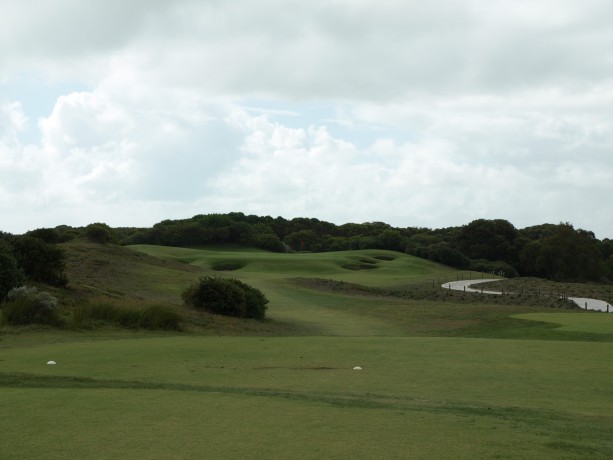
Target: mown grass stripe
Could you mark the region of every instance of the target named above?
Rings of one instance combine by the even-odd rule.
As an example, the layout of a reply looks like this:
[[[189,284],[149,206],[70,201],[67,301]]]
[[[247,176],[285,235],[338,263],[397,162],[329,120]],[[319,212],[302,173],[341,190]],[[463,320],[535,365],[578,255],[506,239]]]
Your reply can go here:
[[[335,406],[348,407],[438,412],[466,416],[490,417],[505,420],[522,420],[540,424],[545,420],[561,420],[569,418],[583,417],[587,420],[597,420],[604,424],[613,424],[613,417],[591,415],[575,414],[559,411],[548,411],[517,407],[506,407],[464,402],[455,402],[443,400],[429,400],[403,395],[385,395],[370,393],[363,395],[354,395],[340,396],[313,392],[309,393],[281,391],[272,389],[218,386],[119,380],[95,379],[87,377],[65,376],[52,376],[23,373],[12,373],[0,372],[0,387],[27,388],[80,389],[115,389],[184,391],[235,394],[251,396],[274,397],[331,404]]]

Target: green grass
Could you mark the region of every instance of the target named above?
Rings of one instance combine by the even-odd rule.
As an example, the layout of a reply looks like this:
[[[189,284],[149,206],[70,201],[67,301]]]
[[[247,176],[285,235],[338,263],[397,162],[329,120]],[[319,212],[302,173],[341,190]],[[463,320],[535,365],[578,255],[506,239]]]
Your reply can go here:
[[[536,313],[513,315],[516,318],[533,321],[549,323],[555,325],[558,330],[563,331],[584,332],[598,334],[613,334],[613,315],[604,313],[592,312],[586,312],[585,314],[577,313]]]
[[[458,271],[426,260],[395,252],[375,250],[347,251],[328,253],[279,254],[256,250],[214,248],[210,249],[194,249],[141,245],[130,247],[135,251],[201,268],[209,273],[212,268],[220,264],[241,266],[238,270],[214,272],[224,276],[236,277],[261,289],[270,300],[268,315],[275,323],[295,325],[293,334],[348,336],[437,336],[602,341],[613,341],[613,333],[607,331],[559,329],[547,322],[528,322],[513,315],[532,313],[544,314],[561,310],[569,305],[548,298],[524,295],[504,296],[491,296],[442,290],[440,286],[443,282],[460,278],[481,279],[480,273]],[[377,267],[364,270],[342,268],[352,264],[365,264]]]
[[[237,264],[243,268],[233,272],[232,276],[238,275],[272,279],[281,277],[302,276],[314,276],[342,280],[346,280],[367,285],[387,285],[428,280],[435,276],[452,278],[457,271],[435,263],[407,255],[389,251],[375,250],[345,251],[326,253],[305,253],[283,254],[241,249],[225,250],[194,249],[139,245],[129,247],[136,251],[156,257],[175,260],[210,269],[219,264]],[[355,266],[368,265],[366,270],[355,270]],[[376,257],[388,257],[394,260],[384,260]]]
[[[0,380],[3,415],[0,426],[3,433],[11,432],[3,446],[12,458],[87,456],[91,458],[194,458],[202,455],[218,458],[365,458],[382,457],[404,458],[409,450],[414,458],[535,457],[579,458],[587,452],[591,458],[606,458],[613,453],[610,377],[613,367],[613,349],[607,344],[574,343],[572,349],[555,342],[436,338],[339,338],[173,337],[114,340],[86,340],[3,349]],[[73,430],[80,434],[67,442],[52,442]],[[47,359],[57,360],[57,366],[46,366]],[[352,371],[353,365],[362,365],[363,371]]]
[[[75,243],[68,246],[71,289],[68,299],[78,303],[81,297],[105,296],[128,302],[169,302],[188,319],[186,333],[113,329],[62,331],[37,327],[0,329],[0,430],[3,434],[1,457],[10,458],[455,458],[613,458],[613,402],[613,332],[609,315],[551,308],[563,305],[534,296],[489,296],[441,290],[440,283],[460,277],[480,278],[480,274],[458,271],[410,256],[386,251],[353,251],[323,254],[273,254],[257,250],[217,248],[193,249],[141,246],[126,248]],[[242,320],[198,313],[180,306],[179,292],[203,275],[232,276],[259,288],[270,298],[267,321]]]

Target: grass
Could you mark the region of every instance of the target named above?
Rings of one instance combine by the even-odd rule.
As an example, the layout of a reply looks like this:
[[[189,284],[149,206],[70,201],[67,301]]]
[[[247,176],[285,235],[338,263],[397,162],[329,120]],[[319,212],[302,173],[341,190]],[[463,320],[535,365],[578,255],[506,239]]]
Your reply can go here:
[[[68,248],[70,288],[63,300],[78,303],[83,297],[114,298],[116,302],[169,303],[187,319],[184,332],[101,329],[65,331],[33,327],[0,329],[0,432],[4,433],[1,455],[7,458],[533,458],[613,458],[613,398],[613,350],[609,314],[569,310],[554,299],[527,295],[487,296],[439,289],[441,283],[461,277],[481,278],[481,274],[458,271],[403,254],[384,251],[356,251],[322,254],[273,254],[256,250],[217,248],[192,249],[145,246],[123,248],[72,242]],[[179,305],[179,293],[202,275],[232,276],[259,288],[270,298],[269,319],[261,322],[197,313]],[[45,365],[52,358],[58,365]]]
[[[12,433],[4,447],[27,458],[46,452],[45,458],[86,454],[91,458],[138,457],[192,458],[203,455],[219,458],[294,458],[384,457],[403,458],[409,450],[415,458],[447,458],[492,457],[503,452],[505,458],[581,458],[587,451],[591,458],[606,458],[613,453],[610,381],[613,351],[608,344],[575,343],[571,350],[552,342],[441,338],[344,338],[168,337],[113,340],[89,340],[4,350],[0,380],[3,414],[0,429]],[[74,428],[80,433],[72,442],[49,447],[43,440],[57,439]],[[44,365],[51,357],[59,363],[55,366]],[[351,370],[358,363],[364,371]],[[35,432],[34,442],[25,442]]]
[[[531,313],[525,314],[514,315],[515,318],[553,324],[559,331],[570,331],[584,333],[609,334],[613,334],[613,322],[612,315],[603,313],[597,314],[557,313]]]

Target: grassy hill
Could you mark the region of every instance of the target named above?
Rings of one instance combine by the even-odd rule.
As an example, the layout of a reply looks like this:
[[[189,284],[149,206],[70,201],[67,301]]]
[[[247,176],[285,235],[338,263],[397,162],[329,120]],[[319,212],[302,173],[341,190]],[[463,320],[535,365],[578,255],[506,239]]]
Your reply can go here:
[[[126,247],[81,242],[66,243],[70,286],[78,298],[94,295],[107,295],[120,299],[135,298],[151,301],[162,301],[170,305],[187,318],[187,331],[209,334],[242,335],[420,336],[440,336],[555,339],[560,340],[611,340],[607,334],[593,334],[588,330],[560,330],[540,317],[535,322],[517,318],[512,315],[550,313],[552,307],[562,307],[560,303],[541,296],[514,296],[496,297],[442,290],[439,285],[446,281],[462,278],[482,278],[480,273],[460,271],[402,253],[378,250],[346,251],[327,253],[272,253],[255,249],[216,247],[196,249],[141,245]],[[181,305],[180,292],[203,275],[227,276],[237,278],[261,289],[271,301],[266,321],[248,321],[196,312]]]

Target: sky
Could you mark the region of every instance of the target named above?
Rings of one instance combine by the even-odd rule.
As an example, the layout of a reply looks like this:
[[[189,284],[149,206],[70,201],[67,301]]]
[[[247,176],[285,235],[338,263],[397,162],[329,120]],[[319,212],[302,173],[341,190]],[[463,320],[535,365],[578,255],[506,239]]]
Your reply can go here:
[[[162,220],[186,218],[199,214],[234,212],[287,217],[312,217],[335,223],[382,221],[396,227],[439,228],[464,225],[476,219],[506,219],[519,228],[546,223],[566,222],[595,233],[598,239],[613,237],[613,3],[609,0],[315,0],[305,1],[283,0],[0,0],[0,230],[13,233],[60,225],[83,226],[97,221],[120,226],[148,227]]]

